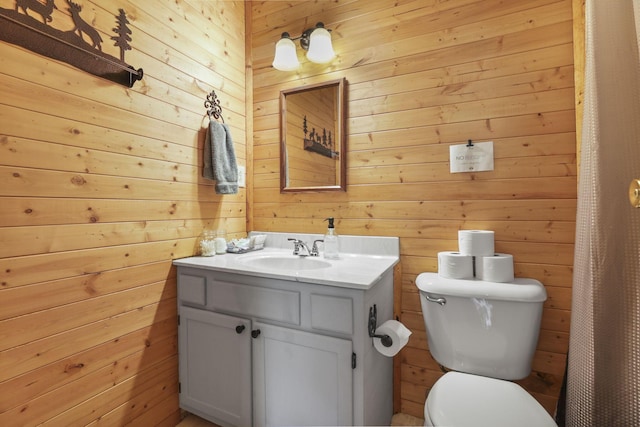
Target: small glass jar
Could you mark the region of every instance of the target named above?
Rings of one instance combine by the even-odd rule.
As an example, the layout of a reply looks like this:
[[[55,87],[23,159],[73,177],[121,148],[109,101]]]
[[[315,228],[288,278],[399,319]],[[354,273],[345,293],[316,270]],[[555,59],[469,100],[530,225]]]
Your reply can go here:
[[[217,230],[215,233],[215,253],[218,254],[225,254],[227,250],[226,234],[226,230]]]
[[[201,256],[214,256],[216,253],[216,233],[211,230],[204,230],[199,243]]]

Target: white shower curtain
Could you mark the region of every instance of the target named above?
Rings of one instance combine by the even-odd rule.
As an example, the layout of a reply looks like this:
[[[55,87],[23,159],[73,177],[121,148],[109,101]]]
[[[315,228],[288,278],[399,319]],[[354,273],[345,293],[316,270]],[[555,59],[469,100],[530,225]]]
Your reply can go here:
[[[582,151],[579,179],[572,313],[567,384],[566,424],[573,427],[640,426],[640,209],[632,208],[628,196],[629,185],[633,179],[640,178],[640,71],[638,34],[640,10],[640,0],[586,0],[586,61]]]

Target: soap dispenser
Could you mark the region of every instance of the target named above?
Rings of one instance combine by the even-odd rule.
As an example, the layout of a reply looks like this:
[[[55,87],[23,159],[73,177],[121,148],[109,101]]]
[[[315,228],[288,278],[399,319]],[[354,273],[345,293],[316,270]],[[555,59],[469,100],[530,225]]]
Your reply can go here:
[[[329,259],[339,259],[339,243],[338,236],[335,230],[334,221],[334,217],[330,217],[325,219],[325,221],[328,221],[328,228],[326,233],[324,237],[324,258]]]

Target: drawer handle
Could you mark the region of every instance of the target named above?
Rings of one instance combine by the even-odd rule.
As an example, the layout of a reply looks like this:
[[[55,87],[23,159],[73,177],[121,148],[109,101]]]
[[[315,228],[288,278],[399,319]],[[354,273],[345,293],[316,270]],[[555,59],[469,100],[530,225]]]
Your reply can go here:
[[[245,325],[240,325],[236,327],[235,330],[237,334],[241,334],[245,329],[246,328]]]
[[[254,338],[257,338],[260,334],[261,333],[260,329],[256,329],[251,332],[251,336]]]

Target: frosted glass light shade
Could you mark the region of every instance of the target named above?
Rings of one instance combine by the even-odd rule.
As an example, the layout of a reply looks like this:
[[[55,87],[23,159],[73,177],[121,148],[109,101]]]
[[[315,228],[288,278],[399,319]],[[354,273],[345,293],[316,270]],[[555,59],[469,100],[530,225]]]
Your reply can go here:
[[[314,29],[309,38],[309,48],[307,54],[307,58],[314,63],[326,63],[332,60],[335,56],[332,44],[330,32],[324,28],[320,27]]]
[[[299,61],[297,57],[296,48],[294,42],[290,38],[283,36],[276,44],[275,54],[272,66],[277,69],[283,71],[291,71],[297,69],[300,65]]]

